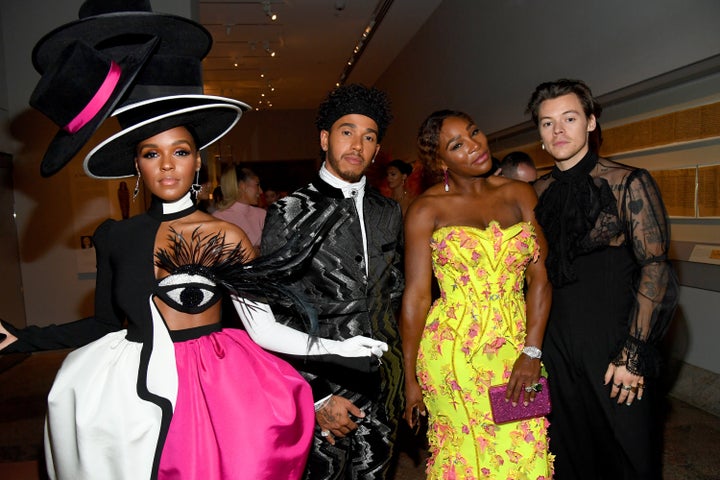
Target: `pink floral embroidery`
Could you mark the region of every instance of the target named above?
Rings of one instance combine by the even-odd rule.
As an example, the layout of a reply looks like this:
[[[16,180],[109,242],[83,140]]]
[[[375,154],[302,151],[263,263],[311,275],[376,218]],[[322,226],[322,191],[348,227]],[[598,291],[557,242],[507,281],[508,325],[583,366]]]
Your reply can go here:
[[[498,337],[483,347],[483,353],[487,354],[492,353],[496,353],[506,342],[506,338]]]
[[[476,440],[477,443],[480,451],[484,453],[489,444],[489,442],[486,438],[482,437],[478,437]]]
[[[506,450],[509,460],[513,463],[518,463],[518,462],[521,458],[520,454],[518,452],[511,450]]]
[[[505,265],[509,267],[515,263],[516,263],[517,260],[515,256],[513,255],[508,255],[505,259]]]

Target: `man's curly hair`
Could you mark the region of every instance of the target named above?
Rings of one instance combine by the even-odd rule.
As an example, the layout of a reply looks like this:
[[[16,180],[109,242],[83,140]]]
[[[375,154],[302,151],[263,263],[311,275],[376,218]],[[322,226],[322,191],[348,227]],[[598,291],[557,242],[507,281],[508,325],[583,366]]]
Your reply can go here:
[[[329,131],[334,123],[343,116],[351,114],[360,114],[368,117],[375,121],[378,127],[378,143],[382,140],[386,130],[392,119],[389,99],[386,93],[373,87],[366,87],[360,84],[350,84],[338,87],[328,94],[324,101],[320,104],[316,121],[316,125],[319,130],[325,130]]]

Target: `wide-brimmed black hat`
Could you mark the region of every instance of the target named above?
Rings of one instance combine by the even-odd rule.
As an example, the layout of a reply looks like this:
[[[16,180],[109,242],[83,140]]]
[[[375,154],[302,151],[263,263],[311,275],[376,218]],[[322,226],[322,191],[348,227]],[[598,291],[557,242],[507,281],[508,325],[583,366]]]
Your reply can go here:
[[[129,50],[128,55],[116,62],[107,55],[82,41],[75,41],[69,44],[46,70],[34,90],[29,101],[30,105],[51,119],[60,129],[51,141],[41,162],[41,175],[46,178],[56,173],[72,159],[117,105],[160,41],[153,36],[148,42]]]
[[[86,156],[83,164],[86,174],[91,177],[108,179],[129,177],[136,173],[135,164],[136,146],[143,140],[175,127],[182,126],[189,127],[196,141],[198,150],[204,149],[226,134],[239,120],[243,112],[250,109],[249,105],[233,99],[206,95],[181,95],[153,98],[124,107],[116,111],[122,130],[99,144]]]
[[[116,60],[127,55],[127,49],[147,41],[149,37],[156,36],[161,39],[156,53],[163,55],[189,56],[201,59],[206,56],[212,46],[212,38],[209,32],[200,24],[190,19],[170,14],[153,12],[149,0],[86,0],[79,9],[79,20],[61,26],[47,34],[35,45],[32,54],[34,68],[41,74],[51,66],[60,53],[72,42],[80,40],[107,54]]]

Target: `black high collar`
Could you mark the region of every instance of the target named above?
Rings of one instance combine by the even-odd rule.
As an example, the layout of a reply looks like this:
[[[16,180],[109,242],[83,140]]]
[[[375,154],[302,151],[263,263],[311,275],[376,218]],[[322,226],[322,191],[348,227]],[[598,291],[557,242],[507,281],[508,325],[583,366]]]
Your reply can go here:
[[[586,154],[578,163],[568,170],[562,171],[556,165],[552,171],[552,177],[561,182],[571,182],[583,179],[589,175],[597,164],[598,156],[594,151],[589,150]]]
[[[336,199],[345,199],[342,189],[334,187],[325,181],[318,175],[312,182],[312,184],[319,192],[328,197]]]

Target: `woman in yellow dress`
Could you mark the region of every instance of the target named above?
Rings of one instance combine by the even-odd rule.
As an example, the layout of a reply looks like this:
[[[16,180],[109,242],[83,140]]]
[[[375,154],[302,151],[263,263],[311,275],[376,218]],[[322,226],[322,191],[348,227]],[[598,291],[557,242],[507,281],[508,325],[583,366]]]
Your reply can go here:
[[[538,198],[529,184],[497,176],[483,177],[493,162],[486,138],[467,113],[445,110],[432,113],[422,124],[418,137],[419,155],[429,170],[442,172],[442,181],[428,189],[410,206],[405,221],[406,287],[402,303],[401,326],[405,367],[406,419],[412,428],[420,415],[429,415],[428,435],[431,452],[427,467],[428,479],[551,479],[553,456],[548,452],[547,420],[543,417],[497,425],[493,422],[487,388],[499,384],[508,383],[508,401],[514,404],[534,401],[536,385],[541,374],[541,347],[551,301],[551,288],[545,271],[546,242],[533,213]],[[440,288],[440,297],[431,305],[431,285],[433,272]]]

